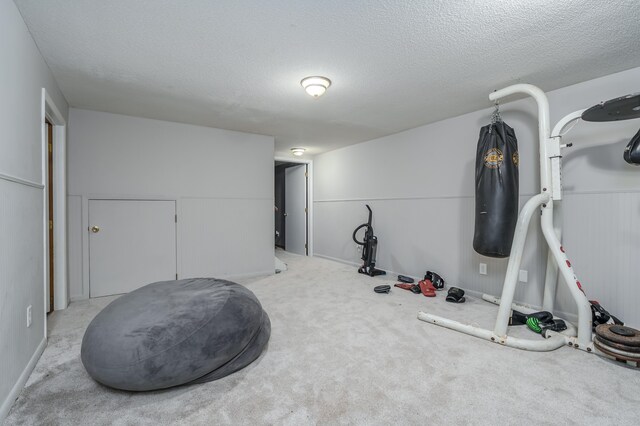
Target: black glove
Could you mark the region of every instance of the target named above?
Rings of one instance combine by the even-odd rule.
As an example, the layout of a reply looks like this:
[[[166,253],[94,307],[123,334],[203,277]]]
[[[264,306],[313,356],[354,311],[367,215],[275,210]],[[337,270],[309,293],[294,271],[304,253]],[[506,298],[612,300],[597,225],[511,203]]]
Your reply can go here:
[[[594,330],[598,325],[603,324],[611,324],[624,325],[624,323],[604,309],[597,301],[591,299],[590,303],[592,312],[592,325]]]
[[[445,285],[445,282],[443,278],[436,273],[431,271],[427,271],[424,277],[425,280],[429,280],[436,289],[439,290],[443,289]]]
[[[547,323],[553,322],[553,315],[547,311],[543,311],[537,312],[527,315],[515,310],[512,310],[512,314],[509,320],[509,325],[524,325],[529,317],[533,317],[537,319],[541,325]]]
[[[465,299],[464,294],[465,294],[464,290],[461,289],[456,287],[451,287],[448,292],[446,299],[447,302],[458,303],[464,303]]]

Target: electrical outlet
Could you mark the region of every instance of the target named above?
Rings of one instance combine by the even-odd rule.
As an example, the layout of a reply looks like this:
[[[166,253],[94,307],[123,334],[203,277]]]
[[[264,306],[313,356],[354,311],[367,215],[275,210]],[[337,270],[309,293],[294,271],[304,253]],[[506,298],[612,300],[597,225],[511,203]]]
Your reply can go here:
[[[27,327],[30,327],[32,323],[32,305],[29,305],[27,308]]]
[[[483,275],[487,275],[487,264],[483,263],[480,263],[479,266],[479,274]]]
[[[356,251],[360,252],[362,250],[362,246],[358,244],[356,244]]]
[[[523,283],[529,282],[528,281],[528,271],[526,270],[519,270],[519,281]]]

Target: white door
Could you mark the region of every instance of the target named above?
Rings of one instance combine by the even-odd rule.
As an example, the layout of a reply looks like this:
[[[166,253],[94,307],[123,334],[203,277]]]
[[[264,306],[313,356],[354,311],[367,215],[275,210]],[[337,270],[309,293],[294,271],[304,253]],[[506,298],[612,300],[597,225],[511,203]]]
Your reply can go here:
[[[299,166],[289,167],[285,169],[285,210],[286,214],[285,223],[285,245],[286,251],[304,255],[306,254],[306,235],[307,231],[306,216],[306,163]]]
[[[176,279],[176,240],[175,201],[137,200],[89,200],[89,257],[90,297],[98,297],[129,292],[152,282]]]

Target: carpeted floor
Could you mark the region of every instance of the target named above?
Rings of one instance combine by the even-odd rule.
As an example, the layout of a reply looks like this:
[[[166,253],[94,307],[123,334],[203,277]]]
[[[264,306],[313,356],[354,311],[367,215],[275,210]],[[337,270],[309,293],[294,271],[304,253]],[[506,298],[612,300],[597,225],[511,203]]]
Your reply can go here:
[[[175,424],[280,424],[295,425],[318,424],[474,424],[509,425],[520,424],[637,425],[640,420],[640,371],[566,347],[551,353],[533,353],[503,347],[416,320],[417,310],[425,310],[452,318],[491,327],[497,308],[474,297],[460,305],[446,303],[442,292],[434,300],[397,289],[387,296],[373,293],[373,284],[392,283],[391,277],[370,278],[356,273],[355,268],[318,258],[309,258],[280,253],[290,269],[276,275],[244,282],[260,299],[272,322],[272,334],[268,349],[258,361],[235,374],[215,382],[149,393],[134,393],[111,390],[94,382],[86,373],[78,357],[82,335],[90,320],[114,298],[104,298],[70,304],[69,309],[52,314],[49,323],[49,344],[5,424],[142,425]],[[519,334],[532,332],[519,328]]]

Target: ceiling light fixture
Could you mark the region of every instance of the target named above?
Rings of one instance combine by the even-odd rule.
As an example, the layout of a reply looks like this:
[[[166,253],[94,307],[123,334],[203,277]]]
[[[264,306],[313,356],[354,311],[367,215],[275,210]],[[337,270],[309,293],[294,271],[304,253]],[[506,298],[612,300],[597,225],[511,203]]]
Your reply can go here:
[[[317,98],[324,94],[327,89],[331,84],[331,82],[328,78],[320,76],[310,76],[302,79],[300,83],[307,93],[313,97]]]
[[[306,150],[305,148],[295,147],[297,148],[291,148],[291,151],[294,156],[302,156]]]

